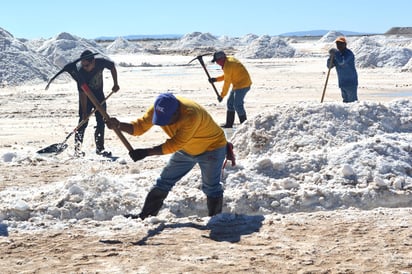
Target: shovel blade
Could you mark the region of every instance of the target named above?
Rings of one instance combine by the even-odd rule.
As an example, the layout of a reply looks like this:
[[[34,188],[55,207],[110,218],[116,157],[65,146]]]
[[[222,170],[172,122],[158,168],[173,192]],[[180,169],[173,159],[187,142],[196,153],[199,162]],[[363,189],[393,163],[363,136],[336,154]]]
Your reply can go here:
[[[57,143],[49,146],[38,151],[37,152],[37,153],[42,154],[46,154],[53,153],[58,154],[65,150],[68,146],[67,144],[63,143]]]

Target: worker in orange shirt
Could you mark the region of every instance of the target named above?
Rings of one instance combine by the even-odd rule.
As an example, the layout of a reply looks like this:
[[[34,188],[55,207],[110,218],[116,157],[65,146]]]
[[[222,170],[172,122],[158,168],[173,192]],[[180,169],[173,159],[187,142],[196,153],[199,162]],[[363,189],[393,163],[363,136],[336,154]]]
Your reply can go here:
[[[240,123],[243,123],[247,118],[246,112],[244,106],[244,99],[251,86],[252,82],[249,74],[247,70],[241,62],[232,56],[228,56],[222,51],[216,51],[211,62],[215,62],[222,67],[224,75],[214,78],[209,78],[209,82],[212,83],[222,81],[224,82],[220,96],[223,99],[227,94],[231,85],[232,85],[232,89],[229,94],[227,104],[226,123],[221,127],[226,128],[232,128],[235,120],[235,111],[238,115]]]

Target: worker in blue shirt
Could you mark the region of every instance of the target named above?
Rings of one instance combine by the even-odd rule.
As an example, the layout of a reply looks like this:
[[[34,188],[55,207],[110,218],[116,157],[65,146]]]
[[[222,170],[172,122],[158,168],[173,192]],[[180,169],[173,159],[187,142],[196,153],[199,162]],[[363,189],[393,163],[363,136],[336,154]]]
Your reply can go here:
[[[328,68],[336,67],[338,79],[339,88],[341,89],[341,93],[344,103],[354,102],[358,100],[357,92],[358,82],[358,77],[357,72],[355,66],[355,57],[352,51],[345,46],[347,45],[345,37],[339,37],[335,40],[337,49],[333,48],[329,50],[329,57],[327,63]]]

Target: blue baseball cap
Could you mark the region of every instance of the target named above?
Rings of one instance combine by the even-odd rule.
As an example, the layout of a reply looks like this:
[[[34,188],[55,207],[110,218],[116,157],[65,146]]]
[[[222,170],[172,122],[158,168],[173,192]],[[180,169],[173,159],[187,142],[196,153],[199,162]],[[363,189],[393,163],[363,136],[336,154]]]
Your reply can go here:
[[[171,93],[163,93],[159,95],[155,101],[154,106],[154,112],[152,120],[152,123],[155,125],[164,126],[170,124],[172,118],[174,113],[178,110],[179,102],[175,96]]]

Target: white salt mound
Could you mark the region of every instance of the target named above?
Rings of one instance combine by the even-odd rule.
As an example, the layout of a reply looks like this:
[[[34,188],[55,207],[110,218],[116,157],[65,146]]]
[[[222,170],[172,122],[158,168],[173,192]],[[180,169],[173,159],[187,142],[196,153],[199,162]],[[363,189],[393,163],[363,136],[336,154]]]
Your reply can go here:
[[[288,44],[285,39],[278,37],[273,37],[265,35],[254,40],[240,52],[236,55],[244,58],[256,59],[275,58],[289,58],[293,57],[295,53],[295,49]]]

